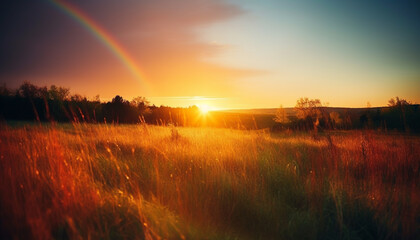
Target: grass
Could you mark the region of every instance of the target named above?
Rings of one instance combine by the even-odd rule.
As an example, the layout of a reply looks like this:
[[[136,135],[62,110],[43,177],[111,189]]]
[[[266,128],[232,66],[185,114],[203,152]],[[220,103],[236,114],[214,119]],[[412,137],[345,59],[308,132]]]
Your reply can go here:
[[[415,239],[419,237],[420,208],[419,203],[420,137],[404,135],[386,135],[381,133],[352,131],[337,133],[325,133],[316,138],[308,134],[274,134],[264,131],[247,131],[205,128],[182,128],[136,125],[48,124],[50,125],[1,126],[0,133],[0,238],[43,239]]]

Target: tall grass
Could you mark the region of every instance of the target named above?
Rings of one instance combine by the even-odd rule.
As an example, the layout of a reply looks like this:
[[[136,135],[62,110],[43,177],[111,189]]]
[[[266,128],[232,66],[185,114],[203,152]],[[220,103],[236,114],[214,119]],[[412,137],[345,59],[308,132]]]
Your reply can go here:
[[[277,135],[262,131],[246,131],[204,128],[181,128],[138,125],[108,125],[65,124],[16,127],[2,126],[0,132],[0,222],[0,238],[43,239],[278,239],[414,239],[419,237],[420,197],[420,137],[387,135],[370,132],[329,133],[315,139],[309,135]]]

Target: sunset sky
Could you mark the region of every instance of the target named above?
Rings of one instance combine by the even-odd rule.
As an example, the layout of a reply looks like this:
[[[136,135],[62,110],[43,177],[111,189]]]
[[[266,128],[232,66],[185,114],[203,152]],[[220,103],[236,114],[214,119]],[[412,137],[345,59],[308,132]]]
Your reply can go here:
[[[7,0],[0,3],[0,83],[15,88],[25,81],[41,86],[53,84],[70,88],[72,93],[79,93],[89,98],[99,94],[104,102],[118,94],[129,100],[137,96],[144,96],[153,104],[175,106],[208,105],[214,108],[265,108],[282,106],[293,107],[299,97],[318,98],[331,106],[354,107],[365,107],[368,101],[373,106],[384,106],[391,97],[399,96],[420,104],[420,2],[416,0],[355,0],[351,1],[321,0],[122,0],[80,0],[76,1],[20,0]]]

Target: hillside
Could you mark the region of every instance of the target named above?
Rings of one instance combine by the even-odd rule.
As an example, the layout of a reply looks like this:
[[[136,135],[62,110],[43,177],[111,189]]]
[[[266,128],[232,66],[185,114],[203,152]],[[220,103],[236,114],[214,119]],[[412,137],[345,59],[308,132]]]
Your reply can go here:
[[[262,115],[276,115],[278,108],[259,108],[257,109],[232,109],[216,111],[214,112],[229,113],[245,114]],[[363,108],[356,108],[334,107],[325,107],[322,109],[325,109],[328,113],[333,112],[337,112],[341,114],[347,112],[353,114],[359,114],[363,113],[367,111],[375,111],[380,110],[389,109],[389,107],[385,107]],[[295,114],[294,108],[284,108],[284,109],[289,116],[294,116]]]

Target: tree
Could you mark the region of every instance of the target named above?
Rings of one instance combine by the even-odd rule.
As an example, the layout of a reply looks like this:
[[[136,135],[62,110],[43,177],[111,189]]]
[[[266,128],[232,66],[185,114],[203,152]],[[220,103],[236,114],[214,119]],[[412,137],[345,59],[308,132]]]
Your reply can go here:
[[[100,95],[98,94],[93,98],[93,102],[95,102],[100,103]]]
[[[122,98],[121,96],[117,95],[112,99],[111,103],[112,103],[116,105],[121,105],[127,102],[127,101]]]
[[[131,111],[131,107],[129,101],[125,100],[122,96],[116,95],[112,100],[112,101],[106,104],[106,106],[105,110],[108,111],[107,115],[107,119],[112,119],[112,121],[117,123],[122,122],[130,122],[130,120],[137,117],[135,112]]]
[[[388,102],[388,106],[391,107],[396,107],[401,109],[405,106],[410,105],[412,104],[408,101],[404,99],[400,99],[398,96],[395,98],[391,98]]]
[[[283,124],[286,124],[290,122],[290,118],[289,120],[288,115],[286,111],[281,104],[280,106],[277,110],[276,115],[274,119],[275,122]]]
[[[72,102],[86,102],[87,100],[87,98],[79,94],[75,94],[71,96],[70,99]]]
[[[334,127],[335,128],[340,125],[341,125],[343,121],[342,120],[339,113],[334,111],[329,113],[329,116],[331,120],[332,124]]]
[[[413,104],[408,101],[404,99],[400,99],[397,95],[396,99],[392,98],[388,101],[388,105],[391,109],[391,111],[398,115],[399,115],[400,120],[403,124],[403,127],[405,131],[409,131],[409,128],[407,124],[407,116],[406,118],[408,107]]]
[[[9,96],[11,95],[11,91],[7,88],[6,84],[3,84],[3,86],[0,86],[0,96]]]
[[[321,100],[317,99],[300,98],[297,102],[297,103],[294,109],[296,113],[296,116],[300,119],[304,119],[309,117],[314,118],[318,118],[322,115],[321,114],[320,108],[322,107]]]
[[[313,126],[314,131],[317,132],[319,124],[319,121],[322,116],[322,112],[321,111],[322,105],[320,100],[318,99],[309,99],[305,97],[306,98],[301,98],[298,100],[296,105],[294,109],[297,118],[302,120],[308,124],[312,124]]]
[[[29,82],[26,81],[19,87],[17,92],[19,96],[27,98],[32,98],[30,99],[36,98],[40,98],[41,96],[40,92],[38,87],[34,85]]]
[[[60,87],[54,86],[56,85],[51,85],[49,90],[48,91],[48,95],[49,99],[54,100],[63,101],[68,99],[69,98],[70,90],[69,88]]]
[[[139,96],[134,98],[133,98],[129,105],[131,105],[135,107],[142,112],[146,110],[149,105],[149,101],[144,97]]]

